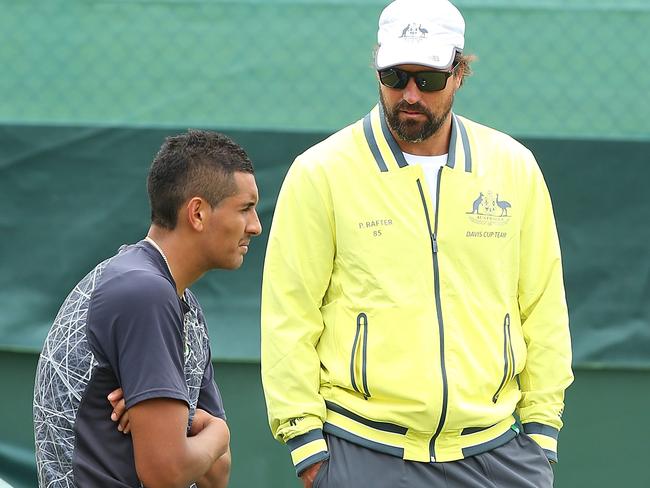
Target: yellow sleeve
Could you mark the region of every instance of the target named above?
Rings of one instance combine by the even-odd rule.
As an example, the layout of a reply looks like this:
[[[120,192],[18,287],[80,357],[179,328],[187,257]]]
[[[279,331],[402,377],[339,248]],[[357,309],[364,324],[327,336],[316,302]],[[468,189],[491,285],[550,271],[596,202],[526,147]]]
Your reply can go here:
[[[262,378],[270,426],[274,436],[289,446],[298,473],[313,463],[328,458],[327,448],[321,432],[326,410],[324,401],[320,394],[320,363],[316,348],[323,329],[323,322],[320,308],[330,280],[335,252],[334,225],[326,175],[318,165],[305,163],[299,159],[294,162],[285,179],[278,198],[268,242],[263,273],[261,319],[261,358]]]
[[[557,437],[562,425],[561,418],[564,406],[564,392],[573,380],[571,365],[571,347],[559,242],[549,193],[540,170],[533,158],[529,169],[532,182],[529,186],[528,202],[522,219],[518,297],[524,337],[527,347],[527,358],[525,367],[519,376],[522,396],[517,409],[524,429],[545,451],[550,461],[557,462]]]

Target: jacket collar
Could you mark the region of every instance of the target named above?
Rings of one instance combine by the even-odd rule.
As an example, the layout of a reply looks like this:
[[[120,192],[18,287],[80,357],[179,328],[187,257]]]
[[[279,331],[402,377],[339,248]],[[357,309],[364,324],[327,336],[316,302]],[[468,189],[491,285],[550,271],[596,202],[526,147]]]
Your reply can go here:
[[[408,166],[403,154],[389,129],[381,106],[377,105],[362,119],[363,130],[366,142],[380,171],[386,172]],[[452,127],[448,155],[447,166],[453,169],[458,166],[460,168],[464,167],[465,172],[472,172],[472,156],[466,128],[460,118],[452,113]]]

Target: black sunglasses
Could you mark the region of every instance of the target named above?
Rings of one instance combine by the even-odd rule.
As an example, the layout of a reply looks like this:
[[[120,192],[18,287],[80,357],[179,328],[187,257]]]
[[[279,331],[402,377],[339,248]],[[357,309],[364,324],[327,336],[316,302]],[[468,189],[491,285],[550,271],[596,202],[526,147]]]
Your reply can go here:
[[[458,65],[456,64],[448,71],[425,71],[411,72],[396,68],[389,68],[378,71],[380,82],[387,87],[397,89],[404,89],[407,85],[410,78],[413,78],[418,89],[424,92],[433,92],[442,90],[446,87],[447,80],[452,74]]]

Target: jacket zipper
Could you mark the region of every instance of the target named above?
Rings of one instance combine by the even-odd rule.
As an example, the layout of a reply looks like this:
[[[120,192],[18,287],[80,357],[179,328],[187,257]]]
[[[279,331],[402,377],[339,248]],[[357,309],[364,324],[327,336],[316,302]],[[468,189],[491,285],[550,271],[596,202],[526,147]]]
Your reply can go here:
[[[448,404],[448,383],[444,355],[444,329],[441,305],[437,238],[440,195],[441,177],[443,168],[438,169],[437,179],[436,204],[434,218],[434,225],[432,230],[429,214],[421,182],[419,178],[417,180],[418,189],[420,194],[425,214],[431,242],[433,264],[434,282],[434,290],[439,331],[440,353],[440,358],[443,392],[442,405],[439,423],[429,445],[431,462],[435,462],[435,443],[442,430],[443,426],[445,422]]]
[[[367,379],[367,349],[368,327],[368,319],[366,314],[362,312],[357,315],[356,331],[351,353],[350,368],[350,374],[352,386],[354,390],[363,395],[366,400],[371,397],[368,386]],[[358,363],[356,360],[357,352],[360,347],[362,356],[361,363],[361,370],[362,384],[360,388],[356,381],[356,367]],[[363,336],[360,335],[363,329]]]
[[[506,313],[503,324],[504,338],[504,370],[502,380],[492,399],[493,403],[497,403],[499,396],[502,392],[507,384],[514,376],[515,366],[514,351],[512,345],[510,326],[510,318],[509,313]]]

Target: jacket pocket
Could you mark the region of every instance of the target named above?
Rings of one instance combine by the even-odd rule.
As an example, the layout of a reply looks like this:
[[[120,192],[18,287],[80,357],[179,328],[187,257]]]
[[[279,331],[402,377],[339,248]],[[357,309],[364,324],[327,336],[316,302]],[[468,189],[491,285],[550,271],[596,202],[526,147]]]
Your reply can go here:
[[[362,312],[358,314],[356,321],[356,331],[351,351],[350,364],[350,374],[351,384],[354,390],[363,395],[367,400],[371,395],[368,388],[367,377],[367,352],[368,330],[368,319],[366,314]],[[356,380],[361,379],[361,382]]]
[[[515,368],[515,360],[510,327],[510,315],[506,313],[503,323],[503,336],[504,334],[503,350],[504,364],[502,380],[498,388],[492,398],[493,403],[497,403],[499,396],[503,391],[510,380],[514,378]]]

